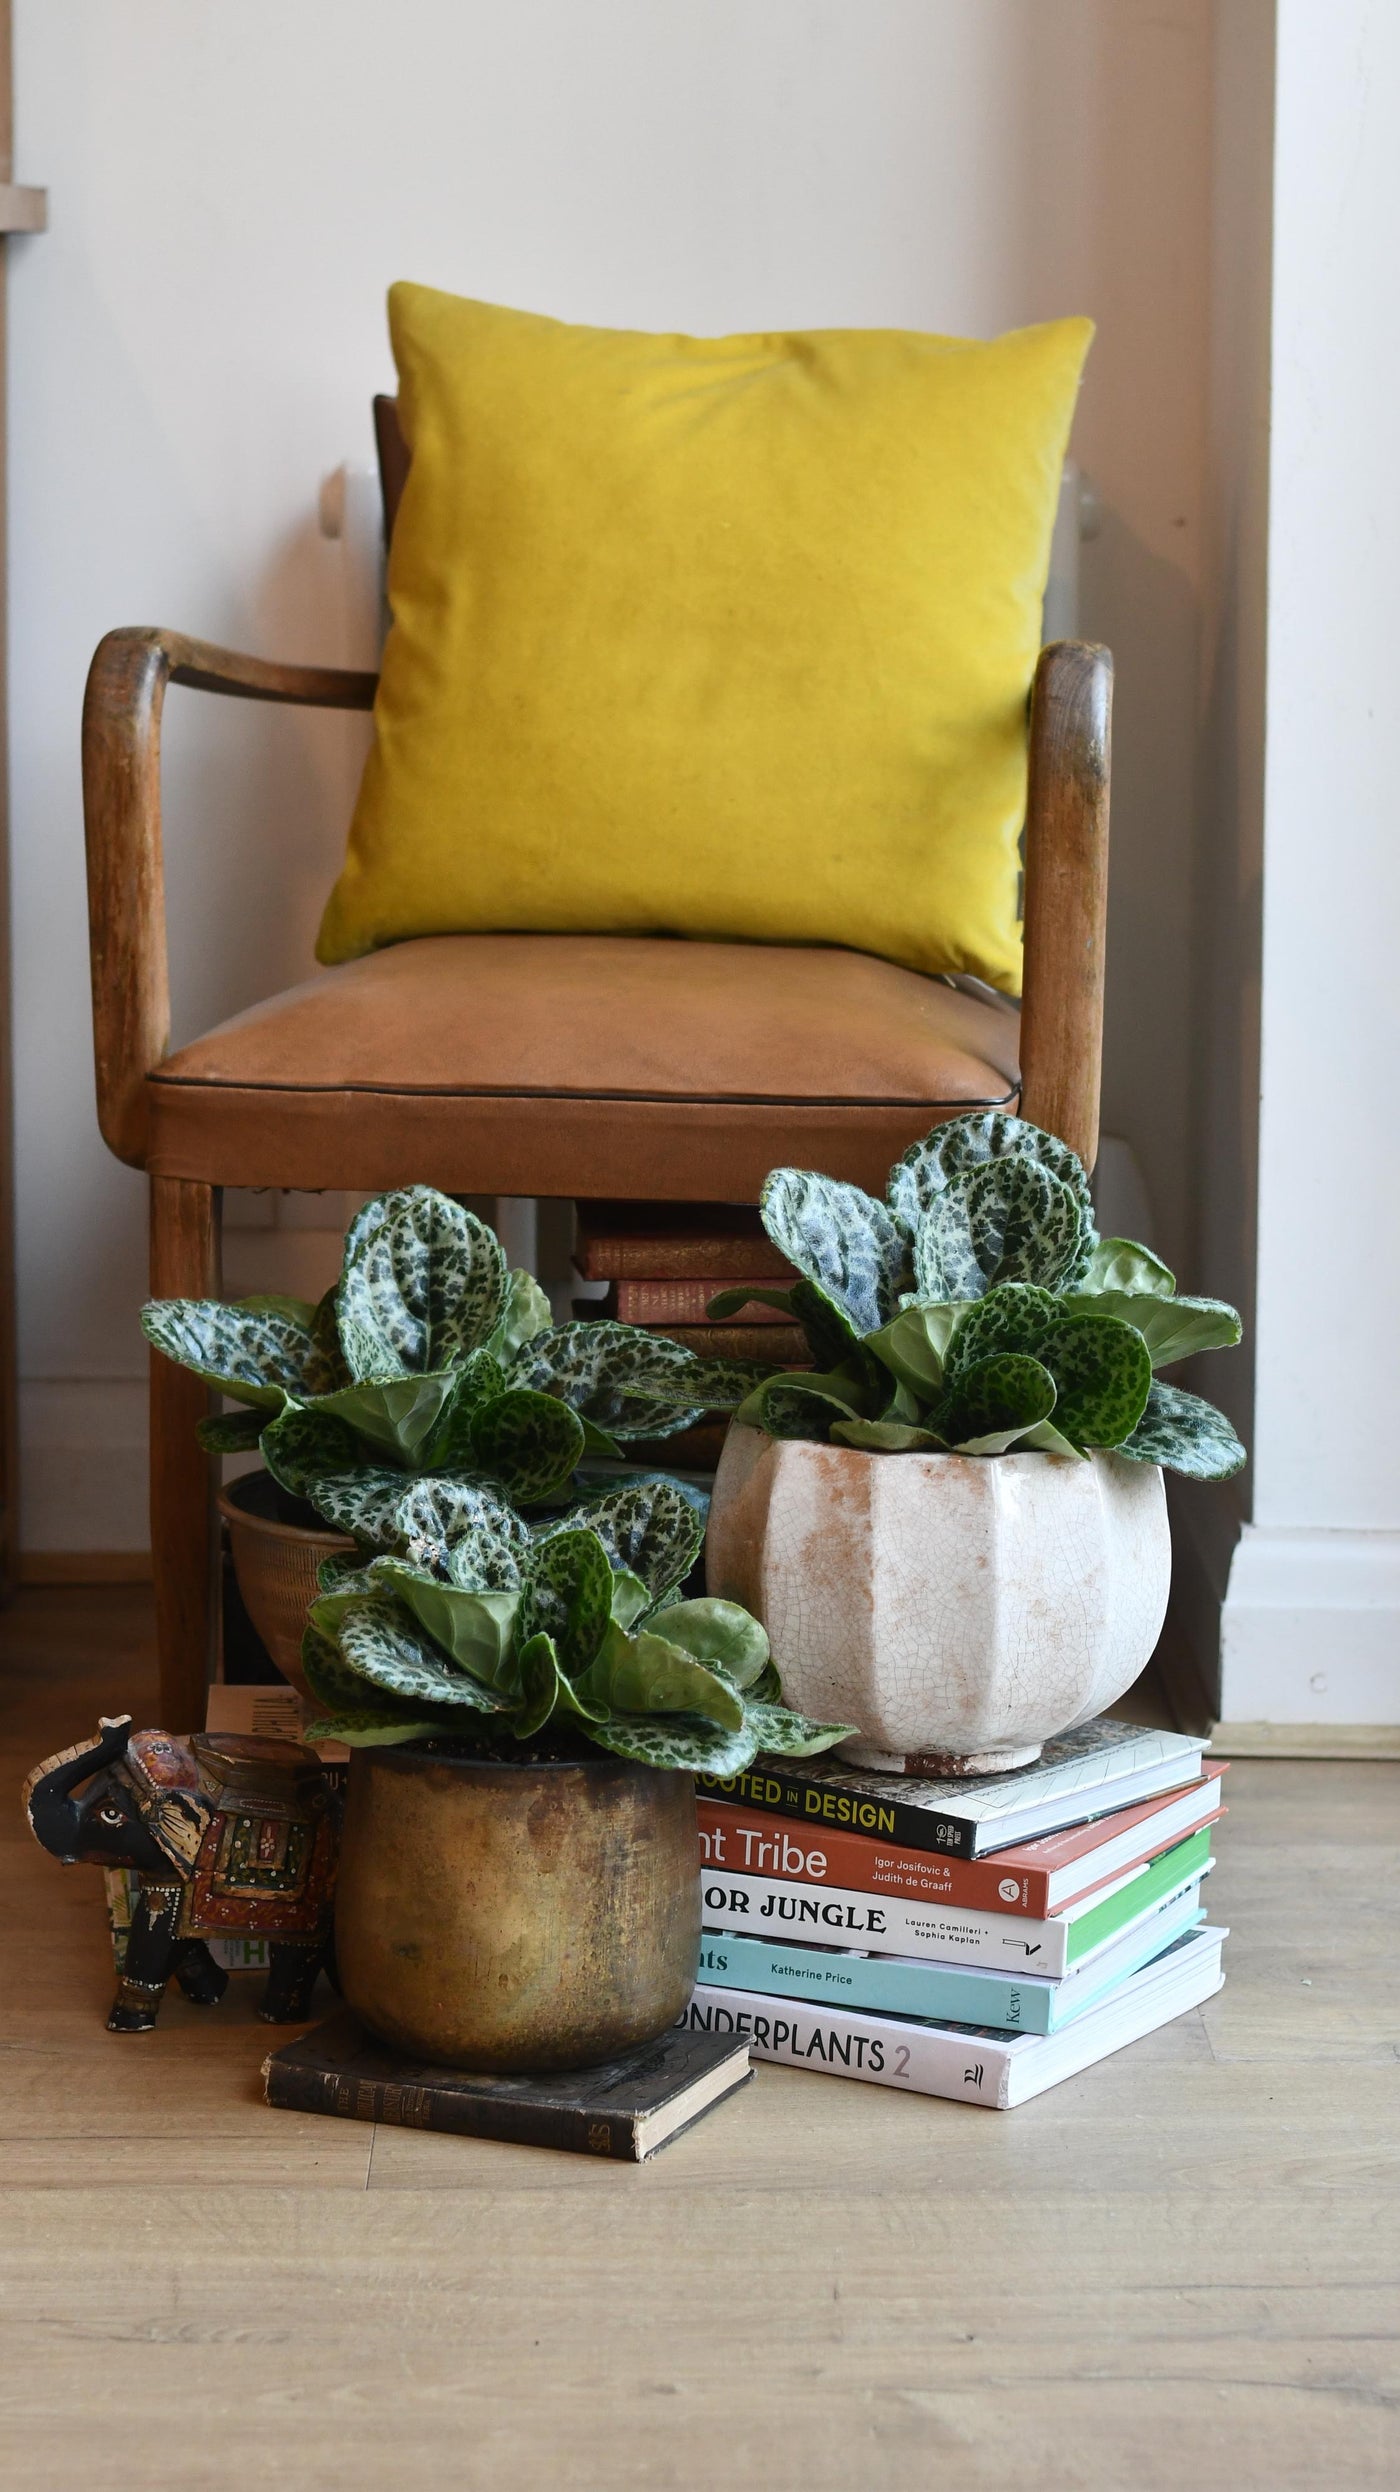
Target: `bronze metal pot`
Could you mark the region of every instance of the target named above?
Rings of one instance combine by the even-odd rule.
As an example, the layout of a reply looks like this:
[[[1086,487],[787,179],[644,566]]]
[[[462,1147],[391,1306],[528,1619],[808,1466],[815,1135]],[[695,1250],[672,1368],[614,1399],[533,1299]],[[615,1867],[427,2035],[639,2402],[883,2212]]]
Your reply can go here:
[[[356,1751],[350,1765],[336,1904],[337,1963],[344,1997],[371,2031],[417,2057],[484,2071],[521,2072],[595,2065],[659,2035],[681,2016],[696,1978],[700,1933],[699,1852],[694,1787],[690,1777],[601,1755],[557,1761],[486,1761],[407,1746]]]

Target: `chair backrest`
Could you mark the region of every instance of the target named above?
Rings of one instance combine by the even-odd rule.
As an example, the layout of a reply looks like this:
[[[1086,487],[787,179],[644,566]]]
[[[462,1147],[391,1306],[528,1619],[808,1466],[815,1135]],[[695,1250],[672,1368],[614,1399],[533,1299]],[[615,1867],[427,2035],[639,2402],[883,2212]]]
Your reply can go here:
[[[398,507],[410,462],[410,456],[399,422],[396,397],[378,395],[372,400],[384,519],[384,538],[386,551],[391,541]]]

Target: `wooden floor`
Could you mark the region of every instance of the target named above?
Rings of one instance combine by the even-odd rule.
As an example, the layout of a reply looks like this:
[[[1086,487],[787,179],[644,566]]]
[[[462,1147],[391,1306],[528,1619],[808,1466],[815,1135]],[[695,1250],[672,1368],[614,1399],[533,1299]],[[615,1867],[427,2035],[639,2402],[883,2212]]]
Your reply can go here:
[[[267,2111],[256,2076],[268,2042],[245,1983],[212,2015],[171,1999],[154,2036],[114,2038],[103,2027],[112,1980],[96,1875],[41,1856],[12,1804],[2,1818],[7,1915],[0,2225],[0,2480],[39,2491],[86,2481],[108,2492],[277,2484],[289,2492],[387,2487],[763,2487],[765,2492],[1071,2487],[1320,2487],[1400,2483],[1400,2022],[1395,1965],[1400,1783],[1394,1765],[1236,1763],[1210,1896],[1213,1919],[1230,1923],[1227,1988],[1200,2013],[1009,2116],[763,2067],[745,2093],[643,2168]],[[7,1787],[43,1754],[86,1735],[100,1711],[151,1712],[148,1593],[27,1591],[0,1624]]]

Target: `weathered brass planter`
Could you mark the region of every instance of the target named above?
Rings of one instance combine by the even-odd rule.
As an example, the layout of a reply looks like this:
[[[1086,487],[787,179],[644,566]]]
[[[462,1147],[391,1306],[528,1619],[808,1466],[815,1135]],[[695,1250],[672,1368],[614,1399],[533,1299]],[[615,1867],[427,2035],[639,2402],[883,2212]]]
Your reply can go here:
[[[681,2016],[695,1980],[700,1936],[699,1847],[691,1778],[600,1755],[561,1762],[493,1762],[405,1747],[357,1751],[351,1759],[336,1906],[337,1961],[344,1996],[365,2024],[386,2041],[422,2058],[486,2071],[515,2072],[595,2065],[660,2034]]]

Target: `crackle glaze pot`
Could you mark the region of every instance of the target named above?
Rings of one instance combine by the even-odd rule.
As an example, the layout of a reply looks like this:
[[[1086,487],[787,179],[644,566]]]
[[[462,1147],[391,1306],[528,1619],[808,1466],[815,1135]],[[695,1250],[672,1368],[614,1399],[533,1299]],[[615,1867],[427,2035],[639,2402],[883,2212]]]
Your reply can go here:
[[[730,1431],[717,1475],[706,1546],[708,1591],[747,1605],[766,1625],[787,1703],[820,1720],[852,1722],[859,1732],[839,1753],[865,1768],[938,1774],[1003,1770],[1033,1761],[1044,1741],[1103,1710],[1133,1682],[1154,1649],[1165,1611],[1170,1577],[1170,1541],[1161,1471],[1097,1451],[1086,1461],[1035,1453],[987,1459],[943,1454],[871,1454],[819,1443],[779,1441],[737,1424]]]

